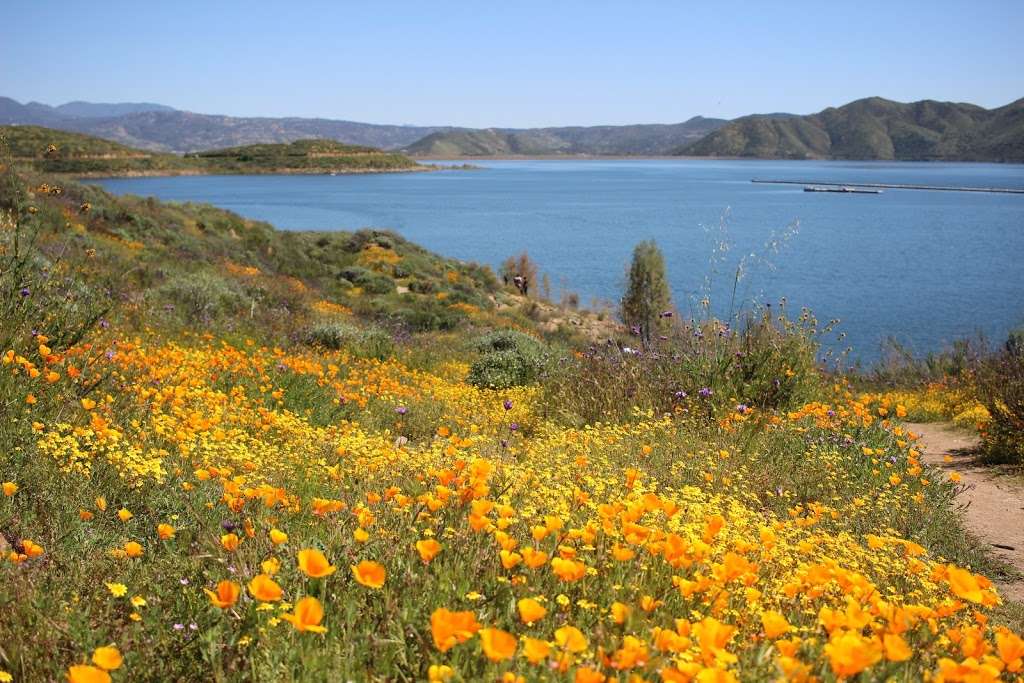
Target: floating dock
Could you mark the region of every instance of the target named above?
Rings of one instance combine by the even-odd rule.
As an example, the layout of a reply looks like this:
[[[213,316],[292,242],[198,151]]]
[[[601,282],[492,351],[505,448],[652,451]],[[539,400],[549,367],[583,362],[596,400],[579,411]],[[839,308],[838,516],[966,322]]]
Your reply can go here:
[[[981,187],[936,186],[916,184],[861,183],[844,183],[801,180],[774,180],[752,179],[751,183],[804,185],[806,191],[831,191],[842,192],[842,187],[856,188],[897,189],[960,192],[975,192],[1009,194],[1019,194],[1024,195],[1024,189],[1006,188]],[[827,190],[822,189],[812,190],[807,190],[808,187],[823,188],[829,187],[841,189]]]
[[[827,192],[838,193],[861,194],[880,194],[884,191],[881,189],[866,188],[847,186],[817,186],[809,185],[804,187],[804,192]]]

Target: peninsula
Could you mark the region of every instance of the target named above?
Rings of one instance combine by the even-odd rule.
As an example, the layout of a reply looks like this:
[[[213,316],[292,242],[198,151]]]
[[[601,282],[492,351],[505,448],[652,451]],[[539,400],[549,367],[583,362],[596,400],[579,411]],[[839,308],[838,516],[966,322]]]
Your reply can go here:
[[[342,174],[425,171],[437,168],[418,163],[401,153],[384,151],[368,146],[351,145],[329,140],[300,140],[289,143],[248,145],[181,155],[145,151],[91,136],[37,126],[0,126],[0,137],[5,140],[15,164],[38,172],[64,174],[82,177],[247,174]]]

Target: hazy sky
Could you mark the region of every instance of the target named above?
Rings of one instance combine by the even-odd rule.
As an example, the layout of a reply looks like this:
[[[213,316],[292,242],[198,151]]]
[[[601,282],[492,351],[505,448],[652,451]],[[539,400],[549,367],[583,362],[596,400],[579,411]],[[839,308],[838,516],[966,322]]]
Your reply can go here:
[[[5,0],[0,32],[0,95],[52,104],[78,99],[94,101],[153,101],[197,112],[235,115],[318,116],[371,122],[503,126],[677,122],[698,114],[729,118],[755,112],[808,113],[872,94],[903,101],[931,98],[998,106],[1024,96],[1024,0],[993,1],[757,2],[514,2],[379,2],[89,1]]]

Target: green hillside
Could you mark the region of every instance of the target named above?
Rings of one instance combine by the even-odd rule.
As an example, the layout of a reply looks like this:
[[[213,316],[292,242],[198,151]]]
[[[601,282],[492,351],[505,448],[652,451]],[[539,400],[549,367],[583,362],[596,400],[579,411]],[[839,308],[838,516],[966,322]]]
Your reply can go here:
[[[681,145],[697,139],[724,124],[724,120],[695,117],[685,122],[677,124],[643,124],[620,126],[567,127],[522,129],[467,129],[435,132],[404,149],[406,153],[416,156],[441,157],[520,155],[527,156],[554,155],[664,155]]]
[[[681,147],[674,152],[680,155],[810,159],[993,161],[1003,162],[1024,161],[1024,99],[990,111],[970,104],[930,101],[901,103],[875,97],[864,99],[807,116],[748,116],[737,119],[695,143]]]
[[[301,140],[285,144],[259,144],[236,147],[185,155],[186,162],[197,161],[212,172],[240,173],[271,172],[282,170],[309,172],[360,172],[416,169],[418,165],[403,154],[395,152],[385,152],[372,147],[349,145],[330,140]]]
[[[485,267],[443,258],[386,232],[291,233],[208,206],[113,196],[96,187],[15,167],[0,152],[0,635],[0,681],[95,683],[338,681],[581,681],[936,680],[937,665],[961,680],[1012,680],[1024,650],[1021,606],[1011,600],[1017,573],[964,528],[960,473],[930,466],[906,418],[930,404],[953,416],[970,388],[944,382],[957,357],[928,363],[927,393],[865,393],[865,379],[829,371],[819,360],[820,323],[808,310],[790,321],[783,306],[722,320],[668,318],[643,350],[623,325],[607,324],[600,340],[575,335],[582,312],[567,306],[545,321],[537,300],[515,295]],[[993,366],[957,362],[964,378],[991,378],[969,410],[992,418],[985,440],[1019,445],[1024,358],[1013,338]],[[915,376],[914,368],[886,365],[884,377]]]
[[[0,135],[7,141],[16,164],[39,172],[69,174],[78,176],[129,175],[268,173],[352,173],[420,170],[425,168],[402,154],[382,151],[372,147],[348,145],[329,140],[304,140],[283,144],[261,144],[230,148],[182,156],[138,150],[110,141],[86,135],[35,126],[0,126]]]
[[[505,301],[495,277],[488,267],[441,257],[391,232],[368,230],[353,232],[278,231],[271,225],[204,204],[164,203],[148,198],[114,196],[95,185],[75,183],[65,177],[37,174],[20,169],[16,177],[0,163],[0,178],[8,179],[0,191],[0,209],[11,202],[10,193],[30,192],[46,235],[73,243],[76,252],[89,252],[92,275],[117,296],[144,295],[137,304],[155,315],[151,322],[178,326],[226,324],[236,329],[275,331],[283,338],[311,333],[318,320],[338,320],[357,326],[374,324],[412,332],[449,330],[475,322],[482,325],[497,315],[496,304]],[[503,313],[508,325],[532,324],[513,306]]]
[[[520,136],[502,132],[492,129],[484,130],[466,130],[434,133],[406,148],[408,154],[427,156],[488,156],[539,153],[565,153],[562,146],[548,147],[536,145],[529,136]]]

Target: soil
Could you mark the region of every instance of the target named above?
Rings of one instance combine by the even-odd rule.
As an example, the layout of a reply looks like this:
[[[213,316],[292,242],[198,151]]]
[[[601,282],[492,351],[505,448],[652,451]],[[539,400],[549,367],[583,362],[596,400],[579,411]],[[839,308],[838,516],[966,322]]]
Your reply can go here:
[[[962,491],[958,495],[958,500],[965,505],[964,517],[967,527],[980,539],[989,545],[994,555],[1024,574],[1024,483],[1021,478],[999,467],[980,464],[978,457],[978,437],[959,430],[947,424],[911,424],[906,425],[911,432],[920,436],[919,446],[923,462],[961,476]],[[1024,603],[1024,577],[1015,581],[998,583],[998,588],[1003,598]]]

